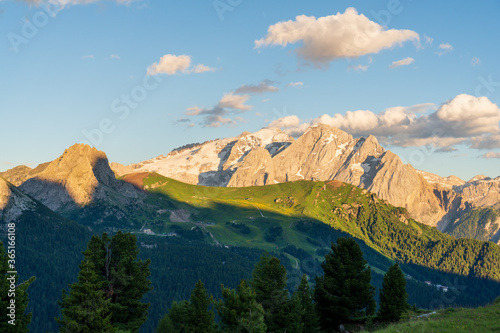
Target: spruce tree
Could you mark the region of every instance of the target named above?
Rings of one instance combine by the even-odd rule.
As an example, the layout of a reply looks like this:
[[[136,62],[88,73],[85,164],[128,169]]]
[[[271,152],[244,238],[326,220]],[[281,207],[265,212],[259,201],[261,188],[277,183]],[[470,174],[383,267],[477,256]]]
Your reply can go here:
[[[0,242],[0,321],[0,332],[11,333],[24,333],[29,331],[28,326],[31,321],[32,313],[25,313],[28,305],[28,295],[27,290],[36,277],[32,277],[28,280],[22,283],[18,284],[19,276],[15,273],[7,273],[15,270],[14,265],[10,266],[9,261],[9,257],[1,241]],[[15,306],[15,317],[12,317],[11,310]],[[15,285],[14,293],[12,293],[11,284]]]
[[[195,287],[191,294],[190,301],[173,302],[168,314],[163,317],[157,329],[157,333],[174,332],[204,332],[208,333],[216,331],[215,315],[213,311],[209,309],[213,302],[213,297],[209,295],[203,283],[199,280],[195,285]]]
[[[205,332],[209,333],[215,331],[215,323],[214,319],[215,315],[213,311],[209,309],[213,301],[213,297],[209,295],[203,283],[199,280],[196,284],[191,296],[190,318],[190,322],[191,326],[195,328],[195,331],[200,332]]]
[[[352,319],[357,319],[374,314],[376,305],[374,300],[375,288],[370,285],[371,275],[371,271],[363,257],[362,251],[357,243],[351,238],[339,238],[336,244],[331,245],[331,252],[325,256],[325,261],[321,264],[325,275],[316,277],[316,285],[314,297],[320,320],[321,328],[326,331],[337,330],[339,325]]]
[[[266,332],[266,325],[264,319],[264,310],[260,304],[256,301],[256,295],[254,290],[250,288],[245,280],[242,280],[235,291],[222,286],[222,295],[223,299],[216,304],[217,311],[220,318],[219,326],[222,332],[231,333],[235,332],[248,333],[262,333]]]
[[[102,237],[94,236],[90,240],[84,253],[86,259],[90,260],[93,264],[97,274],[103,282],[103,291],[106,298],[110,300],[109,308],[113,314],[111,318],[111,324],[121,330],[135,332],[137,332],[141,326],[147,319],[149,303],[140,302],[147,291],[152,289],[151,282],[148,278],[150,274],[149,266],[150,260],[143,261],[136,259],[139,253],[136,236],[132,234],[119,232],[111,238],[104,232]]]
[[[406,291],[406,279],[398,264],[397,263],[390,267],[388,271],[384,276],[382,289],[380,293],[380,306],[378,316],[382,321],[398,321],[406,310],[408,310],[409,306],[407,302],[408,295]]]
[[[256,300],[263,306],[265,313],[265,320],[268,332],[282,331],[290,323],[283,315],[289,299],[286,287],[287,280],[285,267],[281,264],[280,260],[265,253],[260,260],[255,266],[253,273],[253,279],[251,283],[252,287],[255,291],[256,295]]]
[[[60,332],[67,333],[115,332],[116,328],[111,325],[110,299],[106,300],[102,289],[104,282],[96,273],[94,265],[90,260],[84,259],[80,265],[80,271],[77,282],[71,285],[69,294],[63,289],[62,302],[59,302],[62,318],[55,318],[60,326]]]
[[[297,290],[294,293],[292,298],[297,300],[299,304],[300,320],[303,324],[303,333],[315,333],[319,332],[319,321],[315,306],[313,302],[313,295],[310,290],[309,285],[306,274],[304,274],[301,279],[300,285],[299,285]]]

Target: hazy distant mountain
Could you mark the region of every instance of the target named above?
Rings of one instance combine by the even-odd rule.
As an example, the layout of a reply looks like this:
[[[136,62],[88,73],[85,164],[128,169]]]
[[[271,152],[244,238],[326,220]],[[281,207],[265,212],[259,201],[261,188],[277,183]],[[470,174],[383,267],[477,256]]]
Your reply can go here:
[[[210,141],[200,144],[188,145],[156,158],[128,166],[112,165],[115,172],[120,175],[130,172],[155,172],[168,177],[192,184],[235,187],[271,184],[303,179],[308,180],[337,180],[349,183],[368,190],[394,205],[407,208],[413,218],[443,230],[450,226],[461,216],[476,206],[491,206],[500,202],[500,178],[493,179],[478,177],[466,182],[455,176],[443,177],[415,169],[410,165],[405,165],[397,155],[384,149],[372,135],[367,138],[354,138],[346,132],[323,124],[310,127],[301,137],[295,140],[278,129],[264,129],[252,134],[246,132],[237,137]]]

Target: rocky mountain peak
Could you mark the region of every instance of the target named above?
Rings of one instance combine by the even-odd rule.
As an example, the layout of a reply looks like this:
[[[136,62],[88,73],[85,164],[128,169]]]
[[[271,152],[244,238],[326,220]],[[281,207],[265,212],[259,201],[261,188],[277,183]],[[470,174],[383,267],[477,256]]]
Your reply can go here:
[[[9,201],[10,195],[11,197],[11,192],[10,187],[7,182],[4,178],[0,177],[0,210],[3,210],[7,205]]]
[[[35,198],[53,210],[58,210],[66,206],[84,206],[96,199],[104,198],[109,189],[123,187],[116,179],[109,165],[107,157],[105,153],[87,145],[81,144],[75,144],[64,151],[62,155],[47,165],[42,171],[26,181],[20,187],[21,190]],[[130,189],[126,189],[125,194],[130,194],[134,195]]]

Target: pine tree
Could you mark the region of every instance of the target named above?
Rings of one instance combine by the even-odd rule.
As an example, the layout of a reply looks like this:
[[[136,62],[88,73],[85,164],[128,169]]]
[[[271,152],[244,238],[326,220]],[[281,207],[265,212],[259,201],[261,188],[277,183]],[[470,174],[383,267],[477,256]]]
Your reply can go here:
[[[222,286],[222,295],[223,299],[216,304],[217,311],[220,318],[219,326],[222,332],[233,333],[233,332],[250,333],[262,333],[266,332],[266,325],[264,319],[264,310],[260,304],[256,301],[256,295],[254,290],[250,288],[245,280],[242,280],[238,287],[234,290]]]
[[[7,273],[14,270],[9,266],[9,257],[4,247],[2,242],[0,242],[0,325],[0,332],[11,333],[24,333],[29,331],[28,326],[31,321],[32,313],[25,313],[28,305],[28,295],[27,290],[36,277],[32,277],[28,280],[18,285],[19,276],[15,273]],[[12,294],[11,285],[15,286],[15,290]],[[11,311],[11,307],[15,313],[15,317],[12,316]]]
[[[332,244],[330,253],[325,256],[325,261],[321,264],[325,275],[316,277],[316,285],[314,297],[320,320],[321,328],[327,331],[337,330],[339,325],[351,319],[369,316],[374,314],[376,305],[374,300],[375,288],[370,285],[371,275],[371,271],[363,257],[362,251],[357,243],[351,238],[339,238],[336,244]]]
[[[309,285],[306,274],[304,274],[301,279],[301,282],[297,289],[294,293],[292,299],[296,299],[299,304],[300,320],[303,324],[303,333],[315,333],[319,332],[319,321],[315,306],[313,302],[313,295],[310,290]]]
[[[136,236],[132,234],[119,232],[111,238],[104,232],[101,238],[93,235],[84,252],[85,258],[92,262],[99,277],[104,281],[103,288],[106,299],[110,300],[109,308],[113,314],[111,318],[111,324],[121,330],[128,331],[137,332],[141,326],[147,319],[149,303],[142,303],[141,301],[146,292],[152,289],[151,282],[148,278],[150,274],[149,266],[150,260],[143,261],[136,259],[139,253]]]
[[[191,307],[190,320],[191,324],[197,332],[207,332],[207,333],[215,331],[215,323],[214,319],[215,315],[213,311],[209,309],[213,301],[213,297],[209,295],[203,283],[199,280],[196,284],[194,289],[191,295]]]
[[[71,285],[69,294],[63,289],[62,302],[59,302],[62,318],[55,318],[60,325],[60,331],[64,333],[80,333],[103,332],[116,332],[116,328],[111,325],[111,321],[110,300],[105,298],[102,288],[104,283],[96,273],[93,263],[85,258],[80,265],[80,271],[77,282]]]
[[[286,288],[287,281],[285,268],[280,262],[280,260],[265,253],[255,267],[253,273],[253,279],[251,283],[252,287],[255,291],[256,295],[256,299],[262,306],[265,312],[265,320],[268,332],[282,331],[290,322],[282,316],[289,301],[288,292]]]
[[[382,289],[380,293],[380,306],[378,316],[382,321],[398,321],[402,316],[405,311],[409,309],[409,305],[407,302],[408,295],[406,291],[406,279],[398,264],[397,263],[390,267],[388,271],[384,276]]]
[[[195,287],[191,294],[190,301],[174,302],[168,314],[163,317],[157,329],[157,333],[172,332],[201,332],[210,333],[216,331],[215,315],[213,311],[209,309],[213,301],[213,297],[209,295],[203,283],[199,280],[195,285]]]

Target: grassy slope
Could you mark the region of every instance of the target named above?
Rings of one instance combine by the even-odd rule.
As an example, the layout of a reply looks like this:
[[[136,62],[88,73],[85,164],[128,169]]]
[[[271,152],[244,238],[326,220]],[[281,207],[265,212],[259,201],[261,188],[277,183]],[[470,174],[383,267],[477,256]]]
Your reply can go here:
[[[437,311],[437,313],[427,317],[410,319],[410,320],[391,325],[381,330],[375,331],[381,333],[394,333],[398,332],[419,333],[434,333],[479,332],[484,333],[500,331],[500,298],[491,305],[474,309],[464,308],[453,308]]]
[[[316,255],[317,246],[307,241],[307,234],[297,231],[296,224],[305,220],[320,221],[364,241],[369,246],[389,258],[408,263],[417,264],[461,275],[470,275],[500,280],[500,248],[494,244],[471,240],[458,240],[433,228],[419,223],[409,218],[406,210],[386,203],[370,193],[357,187],[336,181],[324,182],[300,181],[257,187],[233,188],[209,187],[190,185],[155,174],[151,174],[143,179],[144,188],[157,196],[150,198],[151,202],[163,201],[164,206],[181,208],[191,213],[191,221],[214,224],[202,226],[204,230],[210,232],[217,241],[225,245],[245,245],[271,251],[292,244],[307,251],[313,257],[321,259],[323,255]],[[275,241],[267,242],[263,233],[273,225],[280,225],[283,229],[283,235]],[[157,232],[167,232],[171,223],[161,223],[168,221],[168,214],[161,214],[150,227]],[[227,222],[245,223],[251,230],[250,234],[244,236],[235,228],[231,228]]]

